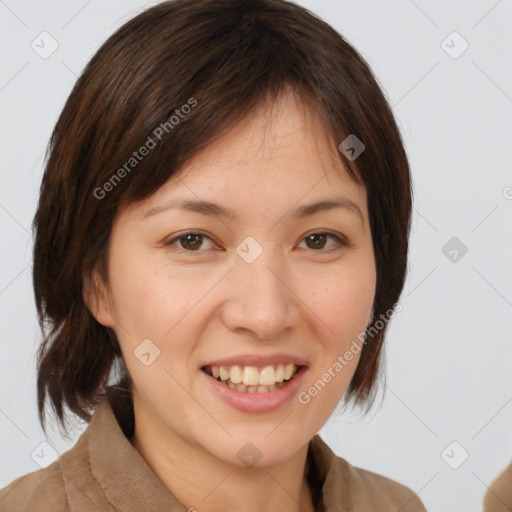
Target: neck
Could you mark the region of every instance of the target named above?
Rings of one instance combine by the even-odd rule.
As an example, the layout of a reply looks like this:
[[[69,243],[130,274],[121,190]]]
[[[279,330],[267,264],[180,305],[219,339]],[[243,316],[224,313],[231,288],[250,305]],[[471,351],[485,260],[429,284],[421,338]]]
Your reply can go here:
[[[147,411],[138,415],[135,408],[136,419],[134,435],[130,441],[175,498],[191,511],[210,512],[222,512],[227,509],[242,512],[262,512],[280,510],[288,512],[311,512],[315,510],[311,492],[305,474],[308,444],[301,446],[291,458],[273,466],[259,467],[242,467],[220,460],[198,445],[193,444],[169,429],[159,430],[157,422],[148,417]]]

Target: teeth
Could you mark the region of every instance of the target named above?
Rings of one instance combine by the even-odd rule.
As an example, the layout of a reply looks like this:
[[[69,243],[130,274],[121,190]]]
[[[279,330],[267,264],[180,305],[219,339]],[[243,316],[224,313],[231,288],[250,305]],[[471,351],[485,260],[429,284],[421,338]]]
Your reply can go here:
[[[259,385],[266,386],[273,384],[276,382],[275,373],[274,369],[272,365],[264,367],[259,375]],[[256,372],[257,374],[257,370],[255,368]],[[257,384],[258,382],[257,382],[253,384]],[[245,378],[244,381],[245,383]]]
[[[222,381],[226,381],[228,380],[230,376],[225,367],[221,366],[219,367],[213,367],[215,368],[219,368],[219,375]],[[212,367],[212,369],[212,374],[214,371]]]
[[[233,366],[232,366],[229,373],[230,379],[234,384],[238,384],[242,383],[243,379],[243,376],[241,367],[237,365]]]
[[[235,365],[231,366],[215,366],[209,367],[208,373],[218,380],[222,381],[231,388],[241,392],[256,393],[262,393],[270,391],[275,391],[284,385],[284,381],[289,381],[298,370],[298,368],[293,362],[285,365],[279,364],[275,366],[269,365],[260,370],[256,367]]]
[[[292,377],[294,370],[295,365],[290,363],[286,365],[285,370],[284,378],[285,380],[289,380]]]
[[[284,378],[285,371],[284,370],[284,366],[281,364],[280,363],[277,367],[277,369],[275,377],[275,381],[278,382],[283,382]]]
[[[247,386],[262,384],[261,379],[259,375],[258,369],[255,367],[252,367],[248,366],[244,368],[243,375],[243,383]]]

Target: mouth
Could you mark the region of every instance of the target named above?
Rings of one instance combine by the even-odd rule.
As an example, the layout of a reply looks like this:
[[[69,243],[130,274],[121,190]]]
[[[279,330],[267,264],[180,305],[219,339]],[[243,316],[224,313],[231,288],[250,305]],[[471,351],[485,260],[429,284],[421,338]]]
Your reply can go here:
[[[228,387],[241,393],[271,393],[278,390],[287,385],[304,366],[291,363],[285,364],[269,365],[262,367],[236,365],[226,366],[208,365],[201,367],[201,370],[212,378]]]

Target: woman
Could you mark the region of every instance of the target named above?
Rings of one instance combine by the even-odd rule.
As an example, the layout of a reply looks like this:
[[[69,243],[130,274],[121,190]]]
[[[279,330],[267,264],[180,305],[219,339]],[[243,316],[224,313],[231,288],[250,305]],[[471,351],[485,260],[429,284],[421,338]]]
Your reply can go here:
[[[303,8],[282,0],[177,0],[153,6],[121,27],[96,53],[75,86],[52,134],[36,217],[33,278],[39,317],[44,336],[38,360],[39,417],[44,430],[46,396],[64,427],[65,407],[90,423],[74,447],[48,467],[19,478],[0,491],[1,510],[84,510],[313,511],[425,511],[415,492],[390,479],[353,466],[333,453],[317,434],[340,401],[369,408],[374,398],[385,332],[403,287],[406,272],[411,203],[409,167],[400,135],[388,105],[365,61],[335,30]],[[120,369],[120,382],[110,381]]]

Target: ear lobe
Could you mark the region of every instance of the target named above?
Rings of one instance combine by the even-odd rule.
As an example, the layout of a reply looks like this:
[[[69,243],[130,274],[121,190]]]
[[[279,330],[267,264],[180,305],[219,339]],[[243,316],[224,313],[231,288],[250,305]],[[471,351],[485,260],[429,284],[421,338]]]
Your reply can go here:
[[[96,270],[94,270],[91,276],[84,277],[83,290],[83,299],[85,304],[93,316],[98,322],[106,327],[113,328],[114,324],[113,319],[110,312],[111,308],[110,302],[108,299],[108,290],[106,285],[98,274]]]

